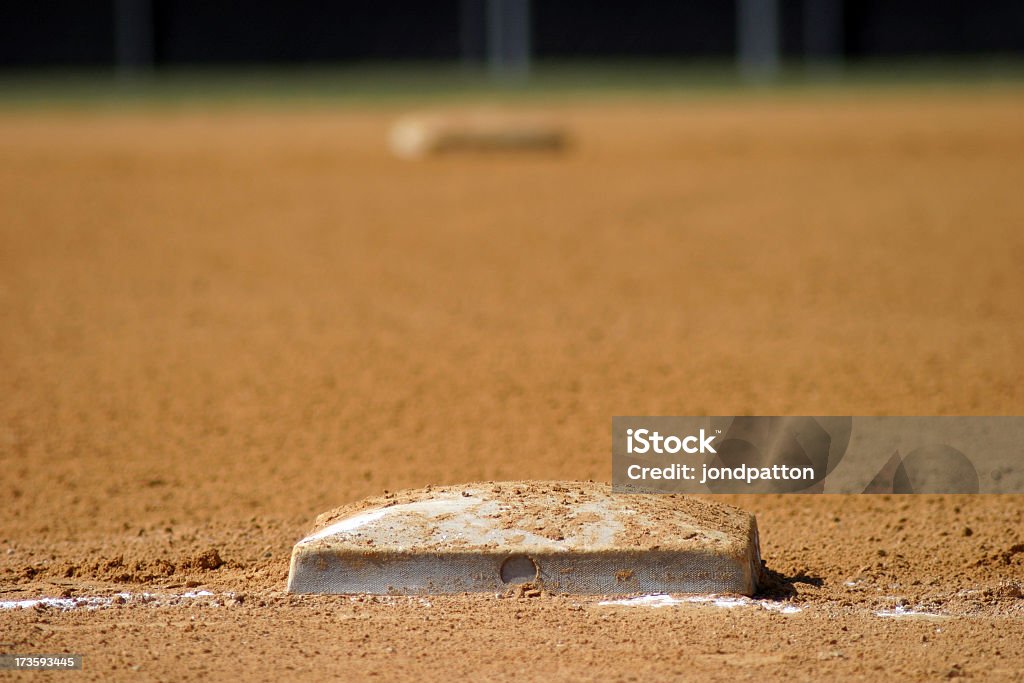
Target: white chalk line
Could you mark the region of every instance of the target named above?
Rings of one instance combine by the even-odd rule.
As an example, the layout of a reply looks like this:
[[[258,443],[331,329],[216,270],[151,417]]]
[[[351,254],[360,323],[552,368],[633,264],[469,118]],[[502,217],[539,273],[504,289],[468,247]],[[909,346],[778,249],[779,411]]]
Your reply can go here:
[[[923,611],[899,605],[894,608],[889,610],[880,610],[874,612],[875,616],[886,618],[892,618],[938,620],[950,618],[950,615]]]
[[[141,605],[148,607],[178,607],[181,600],[197,600],[196,604],[207,607],[224,607],[224,601],[234,600],[237,594],[233,592],[224,592],[216,593],[204,590],[179,593],[135,593],[123,592],[108,596],[52,597],[43,597],[14,600],[0,600],[0,611],[5,610],[30,609],[40,607],[67,611],[81,609],[92,611],[118,606]],[[371,604],[416,604],[427,607],[433,607],[433,603],[423,597],[411,596],[368,595],[325,595],[320,597],[333,597],[344,601]]]
[[[717,595],[701,596],[675,596],[664,594],[652,594],[636,597],[601,601],[597,605],[606,606],[649,607],[655,608],[686,604],[703,604],[726,609],[733,609],[739,607],[759,607],[766,610],[783,614],[795,614],[801,612],[803,608],[790,604],[767,600],[759,600],[738,596],[721,596]],[[951,615],[935,612],[931,612],[900,605],[893,608],[873,611],[874,616],[882,618],[936,620],[951,619]]]
[[[750,598],[738,596],[701,595],[689,596],[675,596],[663,594],[652,594],[622,599],[600,601],[598,605],[609,606],[650,607],[654,608],[685,604],[706,604],[720,608],[729,609],[755,606],[765,610],[786,614],[793,614],[801,612],[802,608],[794,605],[767,600],[755,600]]]
[[[58,597],[46,597],[15,600],[0,600],[0,610],[29,609],[40,607],[59,609],[63,611],[83,608],[91,611],[112,606],[118,598],[124,602],[135,601],[158,606],[169,604],[174,600],[224,597],[233,598],[235,593],[225,593],[217,594],[204,590],[174,594],[160,594],[148,593],[135,594],[124,592],[111,596],[71,597],[66,598]],[[215,602],[211,602],[209,606],[218,606]]]
[[[230,592],[216,593],[204,590],[173,594],[137,593],[122,592],[111,596],[45,597],[16,600],[0,600],[0,610],[32,609],[39,607],[57,609],[63,611],[82,609],[92,611],[130,602],[156,607],[176,605],[178,601],[214,598],[201,604],[212,607],[223,606],[216,599],[233,599],[236,593]],[[629,598],[601,600],[597,606],[614,606],[658,608],[688,604],[701,604],[723,609],[733,609],[741,607],[757,607],[767,611],[783,614],[795,614],[803,611],[802,607],[782,602],[738,596],[706,595],[685,595],[650,594]],[[881,618],[938,620],[949,619],[950,615],[924,611],[900,605],[890,609],[877,610],[872,613]],[[387,603],[392,596],[367,596],[375,598],[377,602]],[[417,604],[429,607],[434,606],[429,601],[421,598]],[[361,596],[339,596],[354,600]]]

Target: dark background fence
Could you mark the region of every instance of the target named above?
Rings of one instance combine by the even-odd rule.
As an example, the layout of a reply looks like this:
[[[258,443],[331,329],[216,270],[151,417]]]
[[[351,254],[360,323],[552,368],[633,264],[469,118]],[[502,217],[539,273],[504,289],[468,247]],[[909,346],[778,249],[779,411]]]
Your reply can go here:
[[[0,2],[0,67],[69,66],[105,66],[133,60],[158,67],[205,64],[256,64],[415,60],[484,60],[488,49],[487,16],[502,0],[391,0],[351,2],[312,0],[230,2],[226,0],[45,0]],[[1024,0],[771,0],[750,5],[766,9],[777,23],[775,54],[783,58],[824,55],[842,59],[982,55],[1024,55]],[[675,2],[644,0],[536,0],[527,6],[528,48],[533,57],[557,59],[688,58],[727,59],[737,53],[744,0],[680,0]]]

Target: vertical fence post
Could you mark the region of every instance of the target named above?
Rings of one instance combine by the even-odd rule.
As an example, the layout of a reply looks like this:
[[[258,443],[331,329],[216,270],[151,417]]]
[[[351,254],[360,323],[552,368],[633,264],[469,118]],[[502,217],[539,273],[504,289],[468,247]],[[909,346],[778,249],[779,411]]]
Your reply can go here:
[[[503,80],[522,79],[529,75],[531,56],[530,14],[529,0],[487,0],[487,46],[488,66],[492,76]]]
[[[460,14],[459,19],[460,57],[463,67],[470,69],[475,69],[483,64],[485,57],[486,36],[485,31],[485,9],[483,0],[460,0],[459,7]]]
[[[803,0],[803,28],[804,58],[807,66],[818,69],[835,70],[841,66],[844,46],[843,0]]]
[[[115,60],[117,72],[120,77],[125,78],[149,71],[153,67],[154,57],[154,32],[151,0],[114,0]]]
[[[779,32],[779,13],[778,0],[737,0],[737,56],[741,76],[745,79],[753,81],[766,81],[775,78],[779,73],[781,44]]]

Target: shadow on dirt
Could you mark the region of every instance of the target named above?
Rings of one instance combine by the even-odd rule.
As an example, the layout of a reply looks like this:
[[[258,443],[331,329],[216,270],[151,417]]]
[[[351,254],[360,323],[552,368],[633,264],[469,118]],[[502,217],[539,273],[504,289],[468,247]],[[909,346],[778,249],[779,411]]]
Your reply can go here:
[[[820,577],[808,575],[802,571],[792,576],[785,576],[763,565],[761,578],[758,583],[756,598],[776,600],[788,600],[795,597],[800,593],[796,585],[803,584],[818,587],[824,586],[824,580]]]

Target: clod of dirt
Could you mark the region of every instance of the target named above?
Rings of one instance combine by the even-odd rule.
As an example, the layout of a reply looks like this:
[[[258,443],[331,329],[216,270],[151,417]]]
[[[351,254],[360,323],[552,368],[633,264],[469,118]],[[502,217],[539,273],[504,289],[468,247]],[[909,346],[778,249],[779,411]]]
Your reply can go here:
[[[188,567],[204,571],[216,570],[225,564],[218,551],[211,548],[195,556],[185,563]]]
[[[509,587],[502,597],[516,599],[543,598],[550,598],[550,594],[546,589],[541,581],[535,581],[516,584]]]

